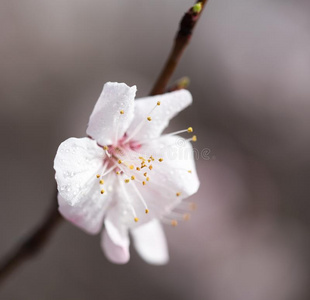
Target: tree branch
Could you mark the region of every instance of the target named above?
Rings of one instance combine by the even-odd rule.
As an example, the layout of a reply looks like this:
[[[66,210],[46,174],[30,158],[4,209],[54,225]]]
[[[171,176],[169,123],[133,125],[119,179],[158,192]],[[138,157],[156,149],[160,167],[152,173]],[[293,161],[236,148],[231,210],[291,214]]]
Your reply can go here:
[[[33,256],[39,252],[47,242],[52,233],[56,226],[62,219],[58,211],[57,196],[57,189],[55,189],[55,192],[52,198],[52,206],[49,211],[46,217],[40,226],[39,226],[27,237],[12,251],[1,261],[0,266],[0,281],[2,280],[16,269],[20,265],[25,261]]]
[[[200,1],[197,1],[195,5],[189,9],[187,13],[183,17],[180,23],[180,26],[175,39],[173,47],[161,73],[160,74],[150,94],[151,95],[163,94],[166,90],[166,88],[181,58],[184,51],[188,45],[192,36],[194,28],[197,23],[208,0],[204,0]]]

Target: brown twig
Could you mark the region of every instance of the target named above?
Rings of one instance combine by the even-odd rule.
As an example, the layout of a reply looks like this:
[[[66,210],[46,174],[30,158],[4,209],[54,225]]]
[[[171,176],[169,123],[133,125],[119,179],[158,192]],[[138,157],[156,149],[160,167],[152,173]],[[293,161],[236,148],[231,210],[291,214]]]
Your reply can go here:
[[[1,261],[0,266],[0,281],[2,280],[13,271],[20,265],[25,261],[30,258],[34,255],[38,253],[46,243],[51,234],[55,227],[62,219],[58,211],[57,198],[57,189],[55,189],[56,193],[54,195],[52,199],[52,206],[46,217],[43,221],[43,223],[39,226],[31,233],[6,257]]]
[[[195,11],[195,5],[189,9],[189,10],[183,17],[180,23],[180,26],[174,42],[174,44],[170,54],[165,64],[163,69],[158,78],[150,94],[151,95],[163,94],[165,91],[170,79],[174,72],[176,67],[178,64],[183,53],[190,41],[194,28],[197,23],[206,4],[208,0],[204,0],[195,2],[201,4],[201,11]]]

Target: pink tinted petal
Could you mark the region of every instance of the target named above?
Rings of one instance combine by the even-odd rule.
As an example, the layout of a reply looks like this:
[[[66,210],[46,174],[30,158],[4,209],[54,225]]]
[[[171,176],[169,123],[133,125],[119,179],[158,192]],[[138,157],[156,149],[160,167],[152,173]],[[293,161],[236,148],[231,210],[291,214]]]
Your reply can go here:
[[[169,259],[168,251],[166,239],[162,226],[158,220],[154,219],[154,220],[136,228],[131,231],[135,248],[136,250],[145,261],[151,264],[159,265],[166,264]]]
[[[73,205],[77,204],[88,196],[89,191],[97,179],[96,175],[103,167],[103,160],[105,155],[103,149],[98,146],[95,141],[88,138],[69,138],[60,145],[57,152],[54,162],[54,168],[56,172],[55,176],[57,183],[59,194],[65,199],[68,204]]]
[[[100,188],[96,183],[93,187],[85,197],[81,199],[79,203],[75,204],[71,204],[67,201],[59,194],[58,195],[59,212],[69,221],[78,227],[90,234],[98,234],[102,227],[103,218],[107,208],[110,202],[111,194],[107,192],[103,195],[100,192]]]
[[[128,247],[130,243],[128,233],[128,229],[125,225],[124,227],[124,222],[122,222],[122,211],[120,211],[118,206],[116,205],[112,207],[110,207],[104,222],[106,231],[108,232],[109,236],[113,242],[114,243],[120,246]]]
[[[121,217],[119,209],[117,206],[114,206],[109,209],[107,216],[104,223],[105,225],[105,230],[102,237],[102,247],[107,257],[111,262],[116,263],[122,264],[127,263],[130,257],[129,250],[130,241],[129,240],[128,230],[121,220]]]
[[[101,145],[110,145],[123,136],[134,116],[134,100],[136,92],[136,86],[130,87],[123,83],[115,83],[109,82],[104,85],[103,90],[95,106],[90,118],[87,130],[87,134],[97,141]],[[119,112],[121,111],[125,112],[122,114]]]
[[[120,264],[124,264],[128,262],[130,258],[129,247],[129,245],[119,245],[114,243],[105,229],[102,234],[101,246],[108,260],[113,263]]]
[[[138,99],[135,101],[134,118],[127,131],[128,136],[131,136],[135,132],[133,139],[138,141],[141,140],[158,137],[168,125],[170,120],[181,111],[185,108],[192,103],[192,97],[189,91],[185,90],[181,90],[169,93],[161,95],[149,97]],[[145,120],[144,127],[143,125],[137,134],[136,129],[143,120]],[[150,112],[156,105],[155,110],[151,113],[152,121],[147,121],[147,116],[148,118]],[[160,101],[160,106],[156,106],[158,101]]]

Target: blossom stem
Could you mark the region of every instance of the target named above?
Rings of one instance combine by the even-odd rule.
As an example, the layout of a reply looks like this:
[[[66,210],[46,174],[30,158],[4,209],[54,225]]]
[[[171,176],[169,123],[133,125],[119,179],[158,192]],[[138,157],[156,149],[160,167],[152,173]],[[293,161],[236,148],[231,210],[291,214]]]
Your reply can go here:
[[[8,256],[3,259],[0,263],[0,281],[3,280],[11,273],[20,265],[25,261],[33,256],[38,253],[47,242],[53,231],[58,223],[63,219],[58,211],[57,196],[57,189],[55,189],[55,192],[52,198],[52,206],[49,211],[41,225],[39,226],[32,232],[27,236],[24,239],[15,249],[10,252]]]
[[[150,95],[154,95],[163,94],[166,90],[166,88],[181,58],[183,53],[190,41],[194,28],[197,23],[208,0],[198,0],[195,4],[201,4],[201,9],[197,12],[195,5],[188,10],[183,17],[180,23],[180,26],[175,39],[173,47],[161,73],[160,74],[150,94]]]

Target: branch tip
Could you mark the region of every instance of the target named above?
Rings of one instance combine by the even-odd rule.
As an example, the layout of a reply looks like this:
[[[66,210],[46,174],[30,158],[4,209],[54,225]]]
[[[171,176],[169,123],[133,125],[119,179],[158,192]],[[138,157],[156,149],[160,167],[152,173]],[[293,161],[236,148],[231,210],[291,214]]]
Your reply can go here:
[[[195,4],[192,8],[193,13],[197,14],[201,12],[202,8],[202,2],[199,2]]]

